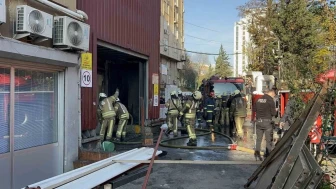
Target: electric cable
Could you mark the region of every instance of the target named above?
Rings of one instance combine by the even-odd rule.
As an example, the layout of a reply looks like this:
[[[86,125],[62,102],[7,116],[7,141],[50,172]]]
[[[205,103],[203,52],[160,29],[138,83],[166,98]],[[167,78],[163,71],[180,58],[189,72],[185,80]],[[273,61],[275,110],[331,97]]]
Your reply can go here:
[[[213,42],[222,43],[220,44],[225,43],[232,43],[234,42],[230,42],[226,41],[228,42],[221,41],[211,40],[202,38],[187,34],[183,34],[186,36],[201,40],[209,42]]]
[[[167,45],[161,45],[159,46],[164,46],[178,50],[186,52],[198,54],[213,55],[217,55],[217,56],[221,54],[217,53],[210,53],[200,52],[187,50],[179,48],[174,47]],[[228,54],[225,55],[231,55],[244,54],[242,53],[232,53]]]
[[[201,26],[194,24],[184,21],[184,23],[195,26],[196,27],[202,28],[207,30],[215,32],[222,33],[222,32],[215,30],[211,29]]]

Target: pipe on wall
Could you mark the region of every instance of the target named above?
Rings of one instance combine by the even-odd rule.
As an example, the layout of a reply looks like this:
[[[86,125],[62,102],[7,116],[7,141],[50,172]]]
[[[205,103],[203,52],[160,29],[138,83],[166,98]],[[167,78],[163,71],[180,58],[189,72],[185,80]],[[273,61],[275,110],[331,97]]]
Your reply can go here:
[[[36,1],[52,8],[60,11],[70,16],[83,21],[88,19],[88,15],[84,12],[80,10],[78,10],[75,12],[73,11],[56,4],[47,0],[34,0]]]

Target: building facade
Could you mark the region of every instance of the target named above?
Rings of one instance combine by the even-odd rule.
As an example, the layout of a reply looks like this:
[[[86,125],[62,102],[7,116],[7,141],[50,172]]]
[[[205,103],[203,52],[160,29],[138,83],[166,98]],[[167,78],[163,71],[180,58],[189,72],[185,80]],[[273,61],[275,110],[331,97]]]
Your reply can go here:
[[[99,93],[106,93],[107,96],[113,95],[118,87],[120,93],[119,97],[121,102],[125,105],[132,116],[134,124],[139,124],[141,115],[142,99],[144,99],[144,104],[145,119],[152,119],[159,118],[159,113],[160,109],[159,104],[154,97],[154,83],[159,84],[160,56],[160,1],[151,1],[149,4],[143,1],[125,0],[102,0],[98,1],[86,0],[77,0],[77,8],[86,12],[89,18],[87,23],[91,26],[90,52],[92,52],[92,87],[81,88],[81,115],[82,137],[87,138],[95,138],[100,129],[97,118],[97,111],[99,100]]]
[[[53,46],[53,26],[55,16],[66,16],[64,12],[54,7],[44,5],[37,1],[29,0],[19,0],[15,1],[5,0],[0,0],[0,111],[0,178],[1,188],[22,188],[28,185],[57,175],[72,169],[72,162],[78,159],[79,134],[80,129],[79,68],[80,53],[78,51],[66,52]],[[60,0],[51,4],[68,8],[67,10],[76,10],[76,0]],[[30,7],[26,9],[20,5],[26,5]],[[30,26],[30,32],[18,32],[24,30],[28,31]]]
[[[234,29],[234,55],[235,53],[233,60],[233,73],[235,77],[245,76],[248,68],[248,57],[246,52],[247,46],[251,45],[250,40],[250,35],[247,28],[248,28],[248,19],[246,18],[241,18],[239,22],[235,22]]]
[[[181,88],[182,83],[181,74],[182,74],[181,70],[183,69],[185,58],[185,52],[181,49],[184,49],[184,0],[161,0],[161,5],[160,28],[160,53],[161,73],[160,71],[161,79],[161,90],[160,88],[161,94],[163,94],[167,85],[174,85]]]

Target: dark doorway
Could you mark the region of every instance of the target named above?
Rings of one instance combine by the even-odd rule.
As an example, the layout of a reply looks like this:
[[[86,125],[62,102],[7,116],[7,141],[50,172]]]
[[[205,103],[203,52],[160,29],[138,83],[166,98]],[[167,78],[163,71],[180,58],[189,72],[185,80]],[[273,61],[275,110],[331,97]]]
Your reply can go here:
[[[145,88],[146,76],[145,70],[146,64],[146,60],[141,59],[137,57],[121,52],[104,47],[98,45],[98,93],[103,92],[108,96],[110,96],[114,94],[117,88],[119,89],[119,98],[122,103],[126,106],[129,112],[133,118],[133,124],[140,124],[140,107],[141,109],[140,101],[140,97],[145,97],[146,92]]]

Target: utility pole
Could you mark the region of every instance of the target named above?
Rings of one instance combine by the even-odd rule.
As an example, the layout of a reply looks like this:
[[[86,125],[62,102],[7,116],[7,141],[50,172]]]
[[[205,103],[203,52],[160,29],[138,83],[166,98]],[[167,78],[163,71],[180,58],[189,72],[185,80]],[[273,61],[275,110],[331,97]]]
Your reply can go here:
[[[282,60],[283,58],[282,53],[280,47],[280,42],[281,41],[277,40],[277,49],[275,53],[275,59],[277,60],[278,64],[278,76],[279,86],[281,89],[281,72]]]

